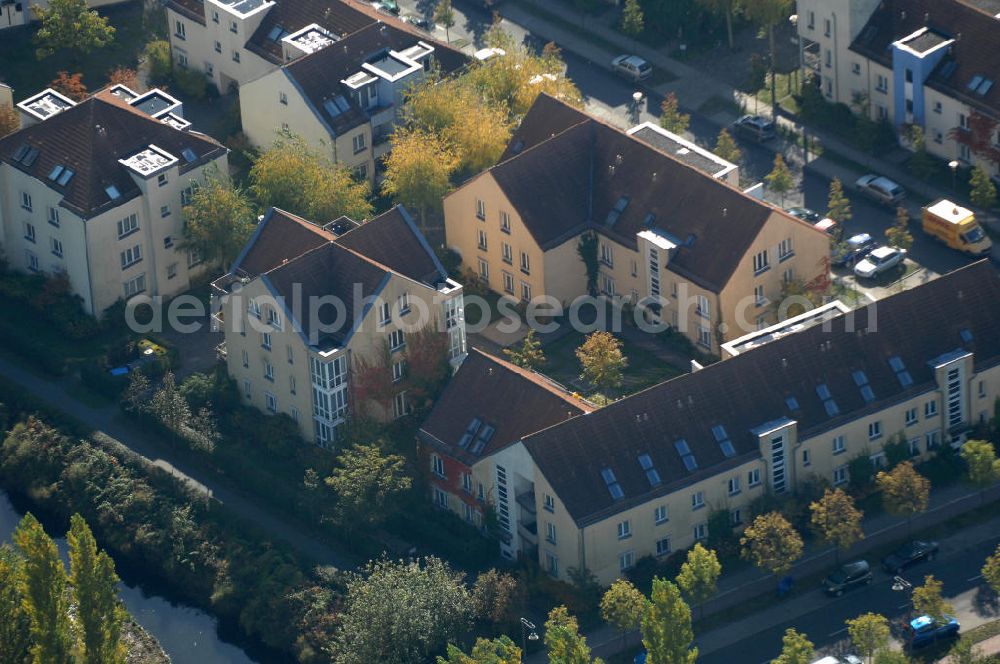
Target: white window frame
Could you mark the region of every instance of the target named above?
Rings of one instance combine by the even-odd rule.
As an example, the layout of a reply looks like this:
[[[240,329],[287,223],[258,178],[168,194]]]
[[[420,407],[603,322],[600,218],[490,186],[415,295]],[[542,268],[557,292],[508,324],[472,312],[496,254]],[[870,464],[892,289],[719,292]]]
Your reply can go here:
[[[265,408],[270,412],[276,414],[278,407],[277,397],[273,393],[265,392]]]
[[[692,510],[697,510],[705,507],[704,496],[704,491],[698,491],[691,494],[691,500]]]
[[[837,435],[832,440],[832,455],[838,455],[846,451],[846,441],[844,435]]]
[[[620,540],[628,539],[632,536],[630,520],[626,519],[617,523],[617,538]]]
[[[654,510],[654,525],[660,525],[669,521],[669,514],[668,509],[666,505],[658,505]]]
[[[431,454],[431,472],[436,476],[443,479],[446,478],[443,460],[438,454]]]

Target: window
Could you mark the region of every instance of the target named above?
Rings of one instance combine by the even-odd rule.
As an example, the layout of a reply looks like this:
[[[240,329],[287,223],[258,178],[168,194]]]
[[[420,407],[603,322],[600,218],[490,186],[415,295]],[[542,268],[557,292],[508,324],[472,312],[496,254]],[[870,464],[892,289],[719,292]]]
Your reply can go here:
[[[636,277],[638,274],[638,263],[635,259],[631,260],[630,272],[631,276]]]
[[[247,400],[252,400],[252,383],[248,380],[244,380],[244,395]]]
[[[939,114],[943,113],[942,112],[942,102],[940,101],[935,101],[933,107],[933,112]]]
[[[619,559],[620,572],[624,572],[630,569],[634,566],[635,556],[633,550],[620,554]]]
[[[824,65],[828,68],[832,67],[832,52],[830,49],[825,49]]]
[[[837,455],[843,453],[846,449],[845,442],[845,438],[843,435],[839,435],[834,437],[832,445],[832,454]]]
[[[445,478],[444,466],[442,458],[436,454],[431,454],[431,470],[433,474],[441,478]]]
[[[37,272],[39,269],[39,263],[37,255],[30,251],[25,251],[27,269],[33,272]]]
[[[728,492],[730,496],[735,495],[740,493],[740,480],[738,476],[734,476],[728,480]]]
[[[699,491],[692,494],[691,499],[692,506],[692,510],[696,510],[701,508],[705,506],[704,499],[704,495],[702,491]]]
[[[232,60],[237,63],[241,62],[240,61],[240,54],[238,50],[233,50],[232,55]]]
[[[610,275],[602,274],[601,277],[601,289],[603,293],[609,296],[613,297],[616,292],[614,279]]]
[[[287,360],[288,364],[293,364],[294,360],[293,349],[290,344],[286,346],[286,350]]]
[[[297,407],[291,407],[290,415],[294,422],[299,423],[300,413]]]
[[[55,238],[50,238],[50,246],[52,254],[60,258],[64,257],[63,256],[63,247],[61,241]]]
[[[273,413],[277,413],[277,399],[275,395],[269,392],[265,392],[265,402],[266,408],[269,412]]]
[[[142,259],[141,245],[138,244],[133,247],[127,249],[120,253],[120,257],[121,267],[123,270],[141,261]]]
[[[843,465],[838,467],[833,470],[833,481],[834,485],[840,485],[845,484],[848,480],[847,465]]]
[[[861,71],[861,67],[860,63],[856,62],[853,62],[851,66],[852,72],[852,73],[856,75],[860,75]]]
[[[294,375],[289,375],[289,392],[293,395],[297,393],[297,386],[296,379]]]
[[[366,139],[364,133],[359,133],[352,138],[352,145],[354,154],[358,154],[366,149]]]
[[[884,75],[878,74],[876,82],[876,91],[883,93],[887,92],[888,83],[887,79]]]
[[[736,509],[730,510],[730,524],[735,527],[742,524],[742,518],[741,509]]]
[[[389,341],[390,351],[396,351],[403,348],[405,345],[405,338],[403,330],[395,330],[389,333]]]
[[[401,361],[392,363],[392,379],[394,383],[396,383],[402,380],[405,374],[406,365],[405,361]]]
[[[693,528],[693,536],[696,541],[707,539],[708,533],[707,523],[703,522],[703,523],[696,524]]]
[[[939,129],[934,129],[933,134],[933,139],[935,143],[939,144],[943,143],[943,134]]]
[[[139,226],[138,225],[137,215],[133,213],[127,217],[117,222],[118,239],[121,239],[138,230]]]
[[[33,243],[36,241],[36,233],[34,225],[25,221],[24,228],[24,238],[29,241]]]
[[[807,25],[808,29],[813,30],[815,27],[815,11],[808,11],[808,20]]]
[[[220,16],[218,11],[214,10],[212,12],[212,21],[216,23],[220,23]]]
[[[242,350],[242,364],[244,368],[248,368],[249,364],[249,356],[247,350],[243,349],[245,350]]]
[[[182,51],[178,47],[177,52],[177,62],[180,67],[184,68],[188,68],[188,59],[186,53]]]
[[[270,362],[266,361],[264,363],[264,368],[263,377],[270,382],[274,382],[274,370],[273,366]]]
[[[629,520],[625,520],[617,523],[617,535],[619,540],[626,539],[631,537],[631,529]]]
[[[168,184],[168,176],[164,173],[160,173],[157,178],[158,186],[162,187]]]
[[[56,227],[60,227],[59,211],[57,208],[49,206],[47,209],[48,213],[48,223]]]
[[[711,331],[709,328],[702,326],[697,326],[698,338],[698,343],[704,347],[711,348]]]
[[[126,299],[144,291],[145,291],[145,274],[143,273],[130,280],[126,281],[123,285],[124,295]]]
[[[410,312],[410,307],[408,293],[404,291],[398,298],[398,309],[401,316],[406,314]]]
[[[824,19],[824,36],[830,37],[832,32],[831,23],[831,19]]]
[[[550,512],[554,512],[555,506],[554,498],[550,495],[546,493],[547,494],[543,494],[543,507],[546,511]]]
[[[908,441],[910,456],[919,456],[920,452],[920,437],[915,437]]]
[[[283,105],[288,105],[288,98],[286,93],[282,91],[279,91],[279,103]]]
[[[930,418],[936,416],[938,411],[937,404],[937,400],[930,400],[925,403],[924,410],[924,418]]]
[[[486,211],[485,202],[480,199],[476,199],[476,217],[481,220],[486,220]]]
[[[406,415],[408,410],[405,391],[395,395],[393,399],[393,417],[398,419]]]
[[[545,552],[545,565],[547,573],[553,577],[558,578],[559,574],[558,567],[558,558],[550,552]]]
[[[510,294],[514,294],[514,280],[513,275],[505,271],[503,273],[503,287],[504,291]]]
[[[160,209],[161,218],[163,218],[168,217],[171,213],[170,206],[168,205],[163,205]]]
[[[509,234],[511,233],[510,220],[509,214],[504,211],[499,212],[500,220],[500,228],[502,232]]]
[[[787,238],[781,241],[778,246],[778,254],[779,262],[783,261],[793,256],[794,254],[792,243],[792,238]]]
[[[696,308],[695,312],[697,316],[707,319],[711,319],[711,310],[710,303],[707,297],[698,294],[696,302]]]
[[[489,280],[489,266],[487,261],[481,258],[478,259],[479,274],[480,278],[484,283],[488,284]]]
[[[437,487],[434,487],[434,502],[437,507],[444,509],[449,509],[449,499],[448,494]]]
[[[908,68],[904,70],[904,78],[906,83],[912,83],[913,81],[913,71]]]
[[[174,36],[182,40],[186,40],[186,27],[184,23],[179,20],[175,20],[175,29]]]
[[[389,303],[384,302],[379,305],[379,313],[378,322],[380,327],[387,325],[391,320],[391,307]]]
[[[959,144],[959,159],[967,163],[971,161],[971,154],[969,146],[964,144]]]
[[[167,280],[172,279],[176,277],[177,273],[177,263],[172,263],[167,266]]]
[[[512,264],[512,248],[508,243],[504,242],[502,244],[502,260],[508,264]]]
[[[960,128],[964,130],[969,130],[968,116],[963,113],[959,113],[959,121],[958,123]]]
[[[237,21],[233,20],[230,23],[230,30],[233,34],[238,32],[238,26]]]
[[[933,431],[925,434],[925,438],[926,448],[928,451],[937,447],[938,447],[940,440],[940,431]]]
[[[527,282],[521,281],[521,300],[524,302],[530,302],[532,298],[531,293],[531,286]]]
[[[479,230],[478,235],[478,248],[484,251],[488,249],[487,236],[485,230]]]
[[[917,423],[918,419],[917,408],[910,408],[905,411],[905,426],[911,426]]]
[[[986,398],[987,394],[985,381],[979,380],[977,386],[977,394],[978,398]]]
[[[769,268],[768,252],[765,250],[754,255],[753,260],[753,266],[754,274],[759,274],[765,271]]]
[[[466,473],[462,473],[461,476],[462,487],[465,492],[471,494],[473,489],[472,477],[471,474]]]
[[[663,556],[668,555],[671,551],[671,546],[670,537],[665,537],[656,541],[656,556]]]
[[[218,53],[222,53],[222,47],[221,42],[215,40],[214,45],[214,50]]]
[[[881,421],[874,421],[868,424],[868,434],[869,440],[875,440],[882,437]]]
[[[261,346],[266,350],[270,351],[272,347],[272,343],[271,334],[266,332],[261,332]]]
[[[802,452],[802,466],[807,467],[811,465],[811,451],[805,448]]]
[[[530,264],[529,257],[527,253],[522,251],[520,254],[520,268],[523,274],[530,274]]]
[[[668,522],[668,513],[666,505],[658,505],[654,510],[654,524],[659,525]]]
[[[546,541],[551,544],[556,544],[557,542],[556,528],[554,524],[550,523],[546,523]]]
[[[760,469],[754,469],[748,472],[748,487],[755,487],[761,484],[761,478]]]
[[[32,210],[32,199],[31,195],[26,192],[21,191],[20,194],[21,203],[20,204],[22,208],[29,212],[33,211]]]
[[[612,268],[614,264],[613,247],[605,242],[600,242],[600,262]]]
[[[782,274],[782,283],[789,284],[794,281],[795,277],[793,268],[789,268],[784,270]]]
[[[754,287],[754,300],[757,307],[765,306],[767,303],[767,299],[765,295],[765,287],[762,285],[758,285]]]

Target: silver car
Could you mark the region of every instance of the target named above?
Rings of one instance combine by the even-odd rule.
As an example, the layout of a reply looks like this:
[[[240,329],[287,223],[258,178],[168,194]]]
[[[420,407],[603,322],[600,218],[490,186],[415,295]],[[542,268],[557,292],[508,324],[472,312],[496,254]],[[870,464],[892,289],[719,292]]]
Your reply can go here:
[[[888,271],[903,263],[907,251],[894,247],[882,246],[873,250],[862,260],[855,264],[854,269],[855,275],[862,278],[871,278]]]
[[[613,69],[617,74],[634,82],[644,80],[648,78],[652,75],[652,67],[648,62],[636,55],[621,55],[614,58],[611,64]]]
[[[885,177],[872,174],[868,174],[863,176],[856,181],[856,187],[859,191],[875,201],[885,205],[894,206],[902,202],[906,195],[905,190],[899,185],[893,181]]]

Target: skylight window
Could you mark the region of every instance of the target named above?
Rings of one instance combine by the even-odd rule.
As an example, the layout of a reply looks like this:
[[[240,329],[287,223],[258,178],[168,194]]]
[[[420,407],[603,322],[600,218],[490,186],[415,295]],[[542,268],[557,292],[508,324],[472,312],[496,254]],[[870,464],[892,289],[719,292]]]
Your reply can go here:
[[[478,432],[483,422],[477,417],[471,421],[459,442],[459,446],[464,449],[468,447],[471,442]]]
[[[624,493],[613,471],[609,468],[604,468],[601,472],[601,474],[611,495],[614,500],[622,500],[624,497]]]
[[[64,165],[56,165],[48,175],[48,180],[55,181],[64,170]]]
[[[65,168],[62,173],[58,178],[56,182],[61,186],[65,186],[73,176],[76,172],[71,169]]]
[[[271,30],[268,35],[268,39],[276,42],[289,33],[280,25],[275,25]]]
[[[852,374],[855,383],[859,388],[866,403],[870,403],[875,400],[875,396],[869,383],[867,376],[863,370],[855,370]]]
[[[960,337],[963,343],[969,344],[972,343],[974,337],[971,331],[967,328],[961,328],[959,332]]]
[[[994,81],[990,79],[984,79],[976,91],[980,96],[986,96],[991,89],[994,84]]]
[[[680,456],[686,468],[689,472],[698,469],[697,461],[691,452],[687,442],[685,439],[679,439],[673,443],[676,450]]]
[[[785,398],[786,407],[793,411],[797,411],[801,408],[797,400],[794,396],[789,396]]]
[[[904,389],[913,385],[913,379],[905,367],[905,365],[899,356],[892,356],[888,359],[888,363],[895,373],[897,378]]]
[[[984,77],[980,75],[975,75],[971,80],[968,85],[968,89],[972,91],[976,91],[984,80]]]
[[[716,441],[719,445],[725,457],[729,458],[735,456],[736,452],[723,425],[716,425],[711,428]]]
[[[657,471],[653,465],[653,462],[648,454],[642,454],[637,458],[641,468],[645,471],[647,479],[652,487],[658,486],[662,481]]]
[[[827,415],[831,417],[835,416],[839,414],[839,408],[833,398],[826,384],[817,385],[816,390],[817,394],[823,402]]]
[[[495,433],[495,427],[485,423],[479,431],[471,451],[475,454],[480,454],[485,447],[491,440]]]
[[[38,149],[25,145],[15,153],[14,159],[26,167],[29,167],[33,165],[40,153]],[[22,155],[19,158],[18,155]]]
[[[111,200],[116,200],[121,198],[121,194],[115,185],[110,185],[105,188],[105,192]]]
[[[195,152],[189,147],[182,149],[182,155],[188,163],[194,162],[197,158]]]

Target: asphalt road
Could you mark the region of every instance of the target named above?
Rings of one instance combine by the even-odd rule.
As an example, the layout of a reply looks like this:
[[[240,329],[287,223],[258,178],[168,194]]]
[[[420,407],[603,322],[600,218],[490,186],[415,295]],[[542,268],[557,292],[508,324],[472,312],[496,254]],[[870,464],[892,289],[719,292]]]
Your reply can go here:
[[[877,568],[874,583],[848,592],[840,598],[830,598],[817,609],[793,617],[785,623],[759,632],[755,636],[699,657],[699,664],[750,664],[769,663],[781,650],[783,635],[788,626],[808,635],[822,655],[851,652],[844,622],[868,611],[886,615],[895,625],[903,622],[910,611],[908,593],[891,590],[892,578]],[[952,598],[960,623],[974,616],[997,616],[997,606],[991,605],[988,594],[981,592],[982,581],[978,574],[985,558],[995,550],[1000,537],[963,548],[950,550],[943,545],[939,557],[929,563],[920,563],[903,572],[902,576],[915,585],[921,585],[924,575],[931,574],[943,582],[945,595]],[[819,596],[822,590],[812,590]],[[879,561],[872,560],[874,567]]]

